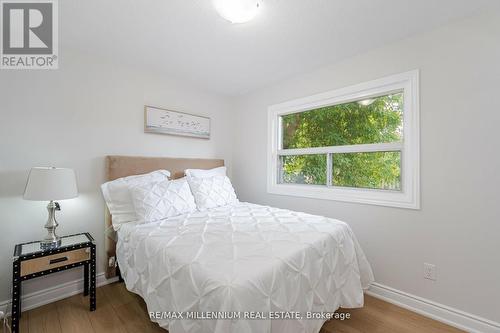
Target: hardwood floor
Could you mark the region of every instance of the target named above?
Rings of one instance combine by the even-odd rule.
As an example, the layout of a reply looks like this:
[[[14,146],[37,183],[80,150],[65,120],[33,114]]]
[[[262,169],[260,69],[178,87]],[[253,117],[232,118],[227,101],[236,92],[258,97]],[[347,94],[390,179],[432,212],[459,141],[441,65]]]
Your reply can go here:
[[[88,298],[78,295],[22,313],[20,325],[21,333],[28,333],[91,332],[102,333],[115,332],[126,332],[130,333],[143,332],[167,332],[150,321],[147,312],[146,305],[140,297],[126,290],[123,283],[114,283],[97,289],[97,310],[93,312],[88,312]],[[456,329],[372,297],[366,295],[364,308],[358,309],[341,310],[341,312],[351,312],[351,319],[342,321],[334,320],[326,322],[320,333],[389,333],[393,332],[402,333],[412,333],[463,332]]]

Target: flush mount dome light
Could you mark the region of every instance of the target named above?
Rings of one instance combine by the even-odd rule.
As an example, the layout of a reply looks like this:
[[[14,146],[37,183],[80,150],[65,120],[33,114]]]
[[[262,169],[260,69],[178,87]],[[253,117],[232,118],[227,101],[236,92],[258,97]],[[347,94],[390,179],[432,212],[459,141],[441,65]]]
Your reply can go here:
[[[233,23],[242,23],[247,22],[253,19],[257,14],[261,1],[259,0],[213,0],[215,8],[222,17],[229,21]]]

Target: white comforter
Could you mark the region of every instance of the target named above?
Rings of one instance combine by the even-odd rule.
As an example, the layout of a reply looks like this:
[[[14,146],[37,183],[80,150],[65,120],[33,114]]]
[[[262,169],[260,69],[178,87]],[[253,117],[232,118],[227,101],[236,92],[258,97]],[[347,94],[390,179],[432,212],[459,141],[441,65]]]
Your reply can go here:
[[[363,292],[373,280],[371,268],[350,227],[343,222],[329,218],[247,203],[233,205],[167,219],[159,222],[144,224],[125,223],[118,232],[117,259],[127,288],[143,297],[150,312],[163,312],[160,319],[152,319],[172,333],[189,332],[221,332],[254,333],[277,332],[289,333],[300,332],[318,332],[326,319],[307,319],[307,312],[332,312],[341,307],[363,307]],[[217,311],[239,312],[240,319],[197,320],[192,318],[177,319],[165,312],[176,311],[185,313],[199,312],[198,316],[205,317],[207,312]],[[281,311],[301,312],[290,319],[269,319],[282,315]],[[248,319],[254,317],[265,319]]]

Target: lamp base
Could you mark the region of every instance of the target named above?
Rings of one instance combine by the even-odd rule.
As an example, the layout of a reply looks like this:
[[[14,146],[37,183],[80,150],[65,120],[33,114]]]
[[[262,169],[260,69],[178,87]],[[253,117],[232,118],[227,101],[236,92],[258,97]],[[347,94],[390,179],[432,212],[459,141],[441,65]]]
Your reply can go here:
[[[58,224],[55,218],[55,211],[60,210],[60,206],[57,202],[51,201],[47,204],[48,215],[48,219],[45,225],[46,230],[47,229],[48,233],[44,239],[40,242],[43,249],[47,249],[59,247],[61,245],[61,241],[59,236],[57,236],[56,231]]]
[[[45,239],[40,242],[40,248],[44,250],[50,249],[54,249],[60,247],[61,243],[61,239],[59,238],[56,240],[45,240]]]

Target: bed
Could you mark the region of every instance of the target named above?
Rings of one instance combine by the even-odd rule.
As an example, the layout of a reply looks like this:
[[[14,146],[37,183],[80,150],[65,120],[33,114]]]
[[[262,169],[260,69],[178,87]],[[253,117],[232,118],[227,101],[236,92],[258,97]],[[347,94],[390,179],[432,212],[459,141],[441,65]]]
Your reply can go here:
[[[203,211],[197,211],[146,224],[126,223],[113,236],[108,232],[108,257],[116,258],[127,289],[140,295],[145,301],[152,320],[172,333],[195,332],[317,332],[332,313],[340,307],[351,308],[363,306],[363,291],[373,282],[373,274],[366,258],[350,227],[345,223],[334,219],[244,202],[236,203]],[[222,160],[196,160],[107,156],[107,174],[109,180],[128,175],[143,173],[160,168],[170,169],[174,178],[182,177],[184,168],[212,168],[223,164]],[[109,277],[116,272],[108,270]],[[108,226],[112,223],[108,215]]]

